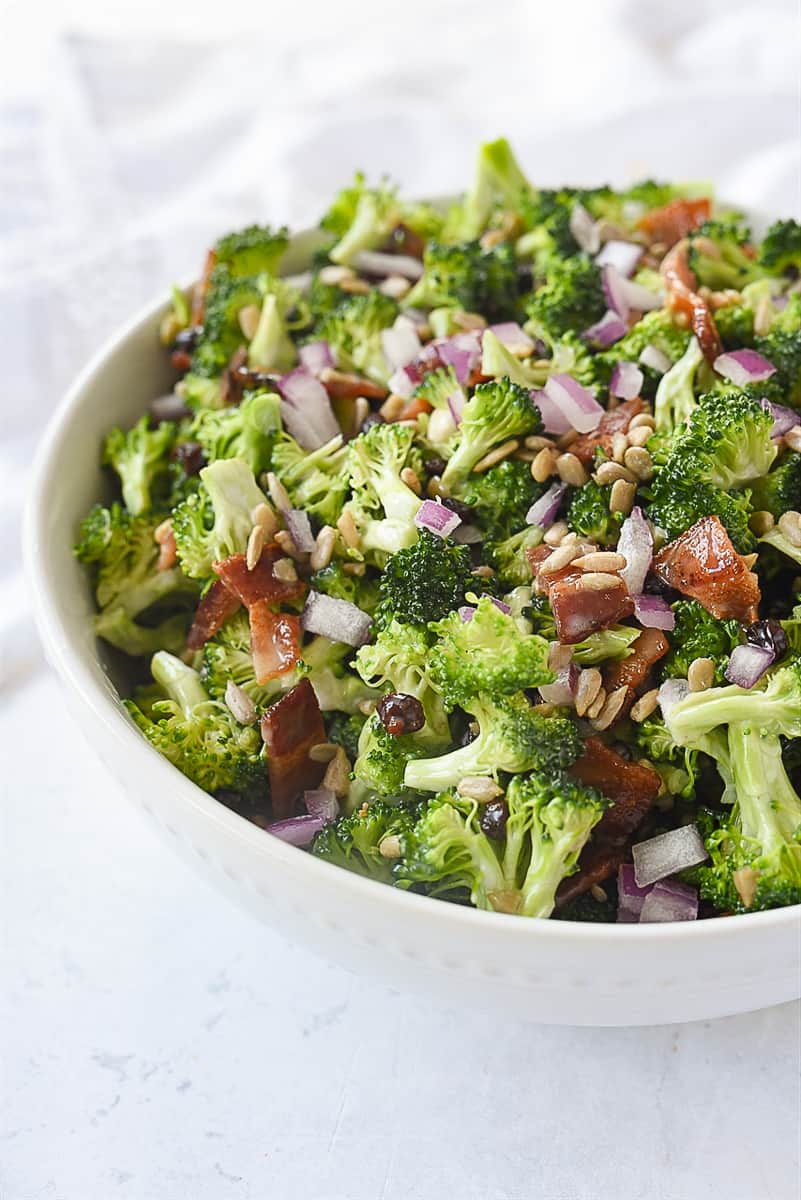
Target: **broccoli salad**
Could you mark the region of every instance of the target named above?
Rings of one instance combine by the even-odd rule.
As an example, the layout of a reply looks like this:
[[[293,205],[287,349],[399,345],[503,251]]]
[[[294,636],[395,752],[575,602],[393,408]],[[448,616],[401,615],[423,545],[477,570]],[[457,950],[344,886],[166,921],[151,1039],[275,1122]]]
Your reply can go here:
[[[486,910],[538,918],[634,923],[693,920],[761,910],[801,902],[801,224],[780,219],[759,240],[739,213],[717,206],[707,186],[644,182],[628,187],[541,189],[527,179],[505,139],[481,147],[472,186],[450,207],[405,201],[387,181],[371,187],[361,176],[332,199],[303,274],[286,275],[287,230],[253,226],[221,238],[208,253],[199,281],[188,293],[176,288],[160,331],[175,383],[131,429],[109,432],[102,457],[118,483],[118,500],[85,516],[75,553],[90,573],[97,604],[94,629],[136,684],[123,704],[144,737],[189,779],[243,817],[322,860],[391,886]]]

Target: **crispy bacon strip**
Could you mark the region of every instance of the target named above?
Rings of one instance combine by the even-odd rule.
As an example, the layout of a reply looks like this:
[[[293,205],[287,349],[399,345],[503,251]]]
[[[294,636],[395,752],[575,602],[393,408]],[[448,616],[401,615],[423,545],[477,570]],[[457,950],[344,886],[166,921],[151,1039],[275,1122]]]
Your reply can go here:
[[[194,651],[200,649],[206,641],[217,633],[227,619],[235,613],[240,606],[240,599],[230,592],[220,580],[215,580],[199,602],[187,640],[187,649]]]
[[[388,393],[384,386],[366,378],[353,374],[344,373],[332,368],[326,368],[320,374],[320,380],[324,386],[330,398],[342,400],[363,397],[370,399],[384,399]]]
[[[638,396],[604,413],[596,430],[591,433],[582,435],[570,444],[570,452],[578,457],[586,467],[591,464],[598,446],[611,458],[613,437],[616,432],[626,432],[633,417],[643,410],[643,402]]]
[[[202,274],[200,278],[195,285],[193,292],[190,326],[195,327],[202,326],[205,314],[205,306],[212,273],[216,265],[216,252],[212,248],[207,253]]]
[[[685,199],[678,198],[659,208],[651,210],[642,216],[637,223],[637,227],[645,233],[650,243],[660,243],[670,248],[709,218],[711,210],[710,199],[705,198]]]
[[[300,622],[298,617],[290,614],[275,612],[268,600],[258,600],[249,607],[250,638],[252,655],[257,683],[261,685],[292,670],[300,657]]]
[[[633,613],[634,609],[633,601],[623,580],[619,580],[618,584],[598,590],[592,590],[586,586],[584,573],[573,571],[561,577],[554,576],[547,586],[549,602],[555,619],[558,639],[561,644],[568,645],[578,643],[593,633],[606,628]]]
[[[557,909],[582,895],[595,885],[601,883],[614,874],[627,857],[627,847],[592,843],[585,848],[580,857],[576,873],[564,879],[557,889],[556,898]]]
[[[666,255],[660,266],[660,271],[666,283],[668,307],[673,311],[682,314],[692,329],[707,360],[711,363],[722,351],[722,344],[709,306],[706,300],[698,294],[696,277],[689,267],[688,256],[688,243],[686,239],[678,242]]]
[[[633,704],[637,690],[646,680],[654,664],[668,653],[669,643],[663,632],[657,629],[645,628],[631,645],[631,653],[623,659],[607,663],[603,670],[604,686],[608,694],[622,686],[626,686],[628,690],[624,713]]]
[[[322,715],[313,689],[308,679],[305,678],[264,713],[261,723],[262,736],[267,748],[267,763],[270,783],[273,819],[282,819],[292,815],[296,799],[304,790],[318,787],[325,770],[325,764],[312,761],[309,757],[310,747],[327,741]]]
[[[625,759],[595,736],[586,741],[584,753],[569,769],[582,783],[596,788],[613,801],[612,807],[606,810],[593,832],[594,841],[618,842],[625,841],[641,822],[659,791],[661,778],[652,768]]]
[[[285,556],[284,552],[273,542],[264,547],[259,561],[252,570],[248,569],[245,554],[238,554],[213,564],[213,570],[228,589],[244,604],[249,607],[259,600],[266,600],[273,604],[294,600],[302,595],[306,586],[301,580],[287,581],[276,578],[273,569],[276,560]]]
[[[654,573],[671,587],[698,601],[717,619],[734,619],[743,624],[749,624],[758,619],[758,607],[761,597],[758,579],[734,548],[724,526],[716,515],[702,518],[657,554],[653,564]]]

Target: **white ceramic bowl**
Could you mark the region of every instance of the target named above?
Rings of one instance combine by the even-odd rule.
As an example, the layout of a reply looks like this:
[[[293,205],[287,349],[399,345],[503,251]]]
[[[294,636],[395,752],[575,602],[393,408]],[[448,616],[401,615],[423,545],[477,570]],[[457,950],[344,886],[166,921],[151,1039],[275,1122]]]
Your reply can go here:
[[[71,554],[79,520],[105,490],[98,456],[103,437],[111,424],[131,424],[172,382],[167,357],[158,342],[158,325],[166,305],[159,301],[132,320],[93,359],[70,390],[50,424],[38,456],[24,539],[36,618],[48,659],[65,685],[68,703],[92,746],[135,803],[158,825],[174,849],[260,918],[338,962],[435,999],[546,1023],[596,1025],[656,1024],[722,1016],[784,1002],[801,995],[801,910],[797,907],[728,919],[646,926],[535,921],[477,911],[395,890],[326,864],[270,836],[196,787],[147,744],[123,711],[103,650],[91,633],[92,598],[83,569]],[[300,270],[314,234],[295,239],[286,270]]]

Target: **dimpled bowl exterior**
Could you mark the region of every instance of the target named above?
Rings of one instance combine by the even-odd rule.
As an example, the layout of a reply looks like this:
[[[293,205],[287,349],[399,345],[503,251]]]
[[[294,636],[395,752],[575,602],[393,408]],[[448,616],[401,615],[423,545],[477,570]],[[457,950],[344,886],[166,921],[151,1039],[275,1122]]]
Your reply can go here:
[[[590,1025],[658,1024],[717,1017],[781,1003],[801,995],[801,910],[797,907],[730,919],[648,926],[542,922],[482,912],[406,893],[359,878],[289,846],[241,818],[196,787],[153,750],[133,726],[119,702],[113,663],[91,633],[93,602],[84,572],[71,553],[80,517],[107,491],[98,460],[103,437],[113,423],[130,424],[172,383],[167,357],[158,342],[158,325],[165,306],[160,302],[138,316],[105,346],[76,381],[51,422],[39,454],[27,514],[24,541],[36,619],[49,661],[62,680],[69,708],[111,773],[179,854],[260,919],[343,965],[446,1004],[475,1006],[542,1023]],[[295,238],[286,271],[300,270],[315,235]]]

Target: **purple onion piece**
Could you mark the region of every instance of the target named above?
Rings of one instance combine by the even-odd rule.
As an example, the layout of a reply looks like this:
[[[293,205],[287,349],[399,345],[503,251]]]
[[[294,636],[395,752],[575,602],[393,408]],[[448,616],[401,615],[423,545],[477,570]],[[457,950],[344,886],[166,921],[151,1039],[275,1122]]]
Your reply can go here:
[[[569,422],[569,425],[580,433],[589,433],[596,429],[604,412],[603,408],[595,399],[591,391],[566,374],[555,374],[550,377],[545,385],[544,392],[559,408]]]
[[[631,280],[623,279],[621,286],[621,291],[629,311],[635,310],[639,312],[646,312],[661,308],[664,302],[664,293],[655,293]]]
[[[637,923],[639,920],[643,902],[652,889],[652,885],[642,888],[637,885],[634,874],[634,867],[630,864],[624,864],[619,868],[618,877],[618,923]]]
[[[620,272],[613,265],[607,264],[601,268],[601,277],[603,293],[610,311],[624,322],[629,315],[629,307],[624,287],[626,281]]]
[[[322,820],[326,823],[333,821],[339,814],[339,803],[333,791],[329,788],[322,787],[304,792],[304,801],[308,815]]]
[[[554,521],[567,488],[567,483],[560,482],[552,484],[529,509],[526,515],[526,523],[530,525],[536,525],[544,529],[548,528]]]
[[[405,367],[418,356],[422,348],[416,328],[413,323],[403,316],[399,316],[392,327],[381,331],[381,339],[382,347],[386,360],[393,372]]]
[[[539,411],[542,419],[545,433],[559,436],[568,432],[572,427],[566,415],[552,397],[544,390],[532,390],[530,394],[533,402]]]
[[[686,698],[689,693],[689,685],[686,679],[671,678],[664,681],[659,689],[657,698],[662,715],[666,718],[672,708]]]
[[[448,338],[439,340],[434,343],[440,359],[444,364],[452,366],[458,381],[462,384],[466,384],[480,361],[482,351],[481,342],[482,336],[476,331],[467,331]]]
[[[534,350],[534,340],[515,322],[505,322],[489,326],[490,330],[505,347],[514,353],[529,354]]]
[[[388,385],[390,392],[405,400],[409,399],[412,395],[417,385],[418,381],[408,369],[406,366],[396,369],[388,380]]]
[[[775,650],[749,643],[745,643],[734,648],[725,672],[725,677],[727,681],[744,689],[752,689],[775,660],[776,655]]]
[[[643,903],[640,915],[640,923],[662,923],[679,921],[696,920],[698,915],[698,895],[695,889],[678,881],[667,880],[655,884]]]
[[[317,449],[341,433],[327,393],[320,381],[304,368],[298,368],[278,380],[278,389],[282,396],[281,415],[283,423],[288,431],[303,448],[309,450]]]
[[[490,597],[491,603],[505,615],[509,615],[511,612],[511,607],[504,602],[494,597]]]
[[[633,596],[635,616],[640,625],[646,628],[654,628],[670,632],[675,628],[675,614],[665,599],[661,597],[646,594]]]
[[[609,389],[611,394],[622,400],[630,400],[640,395],[644,379],[643,373],[635,363],[622,361],[615,365],[611,376]]]
[[[373,621],[371,617],[356,606],[347,601],[332,597],[310,589],[301,618],[301,627],[307,632],[324,636],[333,641],[357,647],[365,644],[369,639]]]
[[[626,335],[628,330],[624,320],[614,311],[610,308],[598,322],[584,330],[581,335],[582,340],[601,348],[606,348],[614,344]]]
[[[575,240],[581,249],[590,254],[596,254],[600,247],[600,235],[598,226],[591,215],[583,205],[576,203],[573,207],[569,220],[569,229]]]
[[[776,367],[756,351],[749,349],[742,349],[719,355],[712,364],[715,371],[738,386],[762,382],[771,377],[776,372]]]
[[[639,244],[625,242],[617,240],[610,240],[604,245],[596,256],[594,261],[599,267],[612,266],[623,276],[627,278],[632,275],[643,252],[643,248]]]
[[[703,841],[696,825],[689,824],[656,836],[632,846],[635,881],[638,887],[643,888],[687,868],[703,863],[708,857]]]
[[[298,350],[301,366],[317,378],[325,369],[335,368],[335,361],[329,343],[325,340],[319,340],[305,344]]]
[[[642,593],[646,578],[651,565],[653,553],[653,539],[650,528],[638,505],[624,521],[621,527],[617,548],[617,552],[626,557],[626,566],[619,572],[630,593],[635,596]]]
[[[447,400],[448,408],[457,427],[461,422],[466,399],[463,391],[460,389],[452,392],[448,395]]]
[[[557,705],[570,705],[574,698],[580,672],[578,666],[571,662],[568,666],[558,671],[555,680],[549,684],[543,684],[539,686],[539,692],[544,702]]]
[[[322,829],[326,823],[322,818],[310,815],[303,815],[272,823],[266,827],[267,831],[287,843],[297,847],[305,847],[311,844],[314,838]]]
[[[774,422],[771,433],[771,438],[780,438],[791,429],[801,424],[801,412],[783,405],[776,404],[764,398],[761,402],[763,406],[770,411]]]
[[[457,611],[460,618],[464,623],[472,620],[476,612],[476,607],[465,605],[459,607]]]
[[[414,522],[417,527],[428,531],[442,538],[449,536],[461,523],[461,518],[453,511],[435,500],[425,499],[415,515]]]

